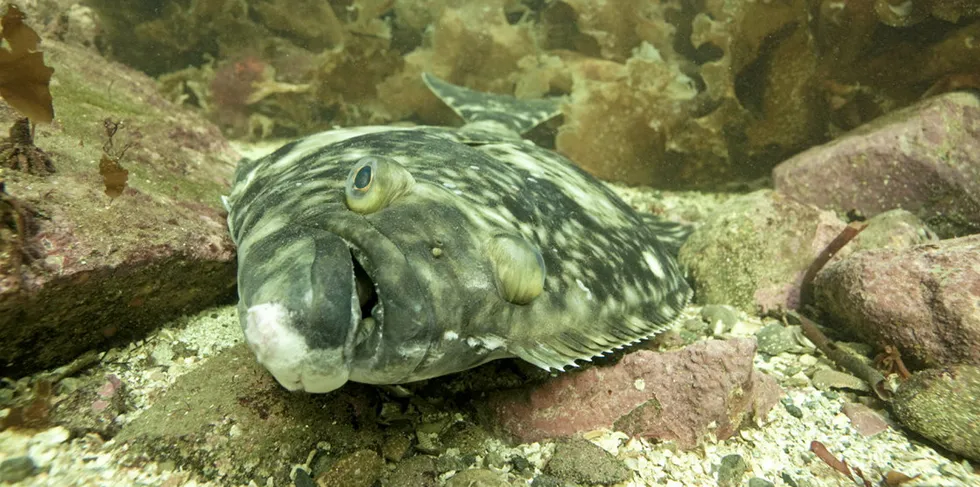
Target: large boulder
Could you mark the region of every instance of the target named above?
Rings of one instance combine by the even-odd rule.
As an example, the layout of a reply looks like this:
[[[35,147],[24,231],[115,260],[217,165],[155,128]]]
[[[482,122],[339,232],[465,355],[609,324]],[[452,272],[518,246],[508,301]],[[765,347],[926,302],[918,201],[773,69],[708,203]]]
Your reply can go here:
[[[893,345],[912,366],[938,366],[964,362],[980,364],[980,315],[977,304],[980,299],[980,234],[915,246],[904,250],[888,249],[862,251],[829,265],[818,274],[814,282],[814,297],[816,305],[828,316],[825,322],[879,348]]]
[[[46,61],[55,71],[51,85],[56,117],[52,124],[36,126],[33,143],[50,157],[55,173],[33,174],[9,166],[3,173],[6,192],[0,205],[0,352],[0,376],[17,376],[69,361],[78,354],[116,339],[132,340],[172,318],[234,299],[235,270],[233,245],[228,235],[219,197],[225,190],[238,157],[217,128],[189,110],[171,104],[158,95],[156,82],[147,76],[104,59],[94,52],[48,39],[41,44]],[[20,116],[9,109],[0,109],[0,124],[5,130]],[[117,179],[108,190],[102,179],[105,174],[119,178],[119,167],[128,171],[124,186]],[[21,147],[21,153],[39,154],[34,147]]]
[[[956,92],[926,100],[908,108],[885,115],[831,142],[808,150],[782,163],[772,171],[776,189],[798,200],[824,208],[845,212],[856,210],[868,216],[896,208],[902,208],[916,214],[942,236],[951,237],[980,232],[980,100],[972,93]]]

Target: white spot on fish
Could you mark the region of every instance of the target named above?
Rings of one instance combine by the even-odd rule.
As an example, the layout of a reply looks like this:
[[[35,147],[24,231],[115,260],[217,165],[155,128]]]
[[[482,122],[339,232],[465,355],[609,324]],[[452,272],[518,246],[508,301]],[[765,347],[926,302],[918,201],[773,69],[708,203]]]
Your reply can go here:
[[[443,339],[448,340],[456,340],[459,338],[458,334],[454,331],[448,331],[444,333],[443,338]]]
[[[575,281],[577,285],[582,291],[586,293],[586,296],[587,300],[593,300],[593,295],[591,291],[580,279],[576,279]]]
[[[487,335],[482,337],[471,337],[466,339],[467,344],[472,347],[481,347],[490,350],[494,350],[505,347],[505,340],[501,337],[493,335]]]
[[[657,278],[662,279],[665,277],[665,274],[662,266],[659,260],[651,253],[646,251],[642,253],[644,260],[651,271]]]

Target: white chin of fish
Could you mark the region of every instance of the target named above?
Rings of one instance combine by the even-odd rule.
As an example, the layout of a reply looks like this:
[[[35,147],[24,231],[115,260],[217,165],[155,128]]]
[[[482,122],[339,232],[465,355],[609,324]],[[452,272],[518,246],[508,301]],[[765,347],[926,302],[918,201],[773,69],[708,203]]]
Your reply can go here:
[[[268,369],[280,384],[290,391],[303,390],[312,393],[326,393],[338,388],[348,381],[349,371],[342,348],[313,350],[308,347],[304,338],[292,328],[288,310],[278,303],[264,303],[250,307],[247,312],[244,334],[247,342],[261,364]]]

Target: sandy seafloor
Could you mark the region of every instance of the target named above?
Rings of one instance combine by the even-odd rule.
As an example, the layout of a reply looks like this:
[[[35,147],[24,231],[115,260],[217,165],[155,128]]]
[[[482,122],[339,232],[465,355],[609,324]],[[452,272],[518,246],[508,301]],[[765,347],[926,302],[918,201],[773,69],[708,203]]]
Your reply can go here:
[[[656,444],[612,431],[589,432],[585,437],[620,458],[636,474],[631,481],[619,485],[717,486],[717,467],[724,456],[739,453],[749,465],[744,478],[758,477],[786,486],[780,474],[788,471],[800,486],[855,486],[808,452],[810,440],[819,440],[853,466],[859,467],[869,479],[878,479],[892,469],[917,478],[904,486],[959,486],[980,485],[980,476],[973,475],[969,464],[952,461],[929,446],[910,439],[900,431],[891,429],[872,437],[863,437],[852,427],[849,419],[840,411],[845,399],[842,394],[817,390],[799,375],[787,376],[780,371],[824,360],[813,356],[785,354],[765,360],[757,354],[756,367],[775,377],[787,393],[787,398],[805,413],[801,420],[792,415],[779,403],[770,412],[765,424],[743,429],[737,436],[723,442],[709,441],[692,451],[678,451],[670,445]],[[148,400],[184,374],[200,366],[213,355],[242,340],[234,305],[206,310],[193,317],[184,318],[130,346],[111,350],[94,372],[116,374],[128,387],[136,406],[122,421],[130,421],[149,405]],[[124,486],[139,485],[196,486],[224,484],[199,480],[171,464],[149,463],[138,469],[120,466],[120,454],[112,444],[91,436],[70,440],[67,429],[56,427],[44,431],[28,432],[9,430],[0,433],[0,458],[28,455],[44,470],[17,485],[58,486]],[[509,448],[501,442],[493,446],[506,454],[517,449],[540,470],[548,458],[554,446],[535,443]],[[732,336],[749,336],[761,326],[761,321],[748,317],[735,326]],[[198,355],[174,361],[172,347],[180,343],[198,351]],[[282,485],[262,479],[256,479],[248,485]],[[693,318],[698,310],[693,307],[687,311]]]
[[[841,411],[846,395],[833,391],[816,390],[804,374],[784,375],[785,370],[796,371],[826,361],[814,355],[784,354],[767,359],[756,354],[756,368],[773,376],[788,395],[771,410],[764,424],[744,428],[738,435],[725,441],[708,441],[692,451],[679,451],[670,444],[657,444],[611,431],[590,431],[585,437],[621,459],[635,473],[632,480],[619,485],[718,486],[718,466],[725,455],[740,454],[748,465],[741,486],[754,477],[765,479],[778,486],[787,484],[780,475],[788,472],[799,486],[858,486],[823,463],[808,451],[811,440],[822,441],[833,453],[862,470],[875,486],[890,469],[916,478],[902,486],[980,486],[980,478],[968,463],[955,461],[893,427],[871,438],[860,435]],[[206,310],[194,316],[179,319],[141,341],[108,352],[93,373],[117,375],[127,387],[136,407],[119,420],[129,422],[149,406],[149,400],[182,376],[221,351],[243,340],[234,305]],[[170,462],[142,464],[141,468],[123,467],[120,460],[125,453],[94,435],[70,440],[68,430],[58,427],[42,431],[0,431],[0,460],[29,454],[41,471],[16,485],[47,486],[186,486],[225,485],[201,480]],[[490,448],[520,453],[540,471],[555,447],[550,444],[532,443],[510,447],[496,440]],[[758,318],[744,316],[726,336],[751,336],[763,325]],[[174,360],[173,346],[197,351],[198,355]],[[268,479],[255,479],[248,485],[261,486],[283,485]],[[785,404],[790,402],[804,413],[801,419],[790,414]],[[254,155],[276,147],[272,143],[244,152]],[[690,317],[697,316],[699,309],[691,306],[686,312]],[[478,458],[476,467],[491,468]],[[616,188],[621,194],[639,190]],[[446,473],[441,480],[447,480],[453,472]]]

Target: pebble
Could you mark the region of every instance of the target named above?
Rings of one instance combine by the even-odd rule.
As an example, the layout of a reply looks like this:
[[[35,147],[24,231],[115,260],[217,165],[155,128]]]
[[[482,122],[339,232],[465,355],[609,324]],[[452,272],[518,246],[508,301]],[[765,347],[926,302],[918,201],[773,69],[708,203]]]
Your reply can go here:
[[[558,479],[552,476],[546,474],[542,474],[534,478],[531,483],[531,487],[562,487],[562,482]]]
[[[757,340],[759,352],[771,355],[777,355],[784,352],[788,352],[799,348],[794,332],[791,328],[784,326],[779,323],[773,323],[764,327],[755,334]]]
[[[850,419],[852,425],[862,436],[869,437],[874,436],[888,429],[888,425],[877,412],[865,405],[853,403],[845,403],[842,408],[842,412]]]
[[[69,430],[61,426],[57,426],[34,435],[30,442],[32,446],[53,447],[62,444],[70,438],[70,434]]]
[[[794,404],[791,399],[787,398],[781,401],[784,407],[789,414],[794,417],[800,419],[803,417],[803,411],[799,407]]]
[[[803,355],[799,357],[799,363],[805,367],[809,367],[815,365],[819,362],[818,358],[812,355]]]
[[[411,447],[411,439],[401,434],[394,434],[385,441],[382,447],[382,453],[385,459],[395,462],[402,460],[408,452]]]
[[[812,377],[813,385],[819,389],[848,389],[868,392],[870,389],[867,383],[861,379],[852,375],[834,370],[828,369],[820,369],[815,372]]]
[[[718,487],[735,487],[741,484],[741,481],[747,468],[747,464],[741,455],[735,454],[731,454],[722,458],[718,471]]]
[[[455,454],[446,453],[438,456],[435,462],[436,470],[440,473],[455,471],[461,471],[466,469],[467,465],[461,457]]]
[[[578,438],[575,438],[559,442],[551,459],[545,467],[545,472],[567,482],[593,484],[614,484],[628,480],[631,476],[631,471],[617,458],[603,449],[586,440]]]
[[[338,460],[330,469],[317,477],[317,484],[322,487],[334,486],[357,487],[370,487],[381,478],[384,467],[383,460],[372,450],[359,450]]]
[[[509,487],[509,483],[493,472],[486,469],[474,469],[470,470],[465,470],[456,474],[447,481],[445,487]]]
[[[529,473],[534,471],[534,467],[529,460],[524,457],[520,455],[513,455],[510,459],[510,461],[516,471],[520,473]]]
[[[710,325],[714,335],[718,335],[731,329],[739,320],[737,311],[730,306],[714,304],[710,304],[704,306],[701,310],[701,318]]]
[[[35,473],[36,466],[33,460],[27,456],[21,456],[5,459],[0,465],[0,482],[5,482],[14,483],[19,482],[29,477]]]

